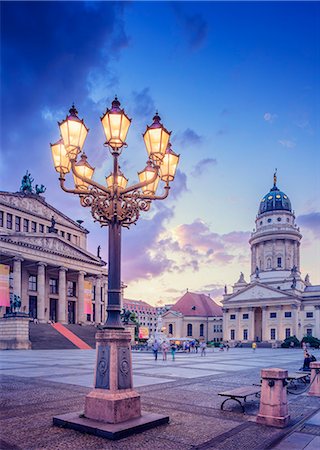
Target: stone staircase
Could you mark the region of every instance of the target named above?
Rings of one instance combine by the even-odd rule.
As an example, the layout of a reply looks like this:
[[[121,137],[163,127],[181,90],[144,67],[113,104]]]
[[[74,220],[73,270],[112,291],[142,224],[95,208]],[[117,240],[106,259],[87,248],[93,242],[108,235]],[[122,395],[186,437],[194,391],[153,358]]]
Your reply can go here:
[[[76,349],[77,347],[57,331],[49,324],[35,324],[30,321],[30,326],[29,331],[30,335],[31,347],[34,350],[38,350],[69,349]]]
[[[66,324],[65,327],[85,342],[91,347],[95,350],[95,335],[98,330],[99,332],[99,330],[96,326],[92,325],[91,325]]]

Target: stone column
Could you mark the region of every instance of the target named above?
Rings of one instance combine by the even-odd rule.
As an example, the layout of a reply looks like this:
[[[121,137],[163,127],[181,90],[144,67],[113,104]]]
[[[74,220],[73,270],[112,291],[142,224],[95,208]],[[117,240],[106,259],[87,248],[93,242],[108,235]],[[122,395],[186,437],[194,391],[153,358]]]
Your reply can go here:
[[[272,240],[272,269],[276,269],[277,268],[276,253],[276,249],[275,244],[276,246],[276,241],[274,240]]]
[[[277,318],[277,326],[276,330],[277,330],[276,336],[276,340],[284,340],[283,320],[284,319],[283,314],[284,314],[283,307],[284,306],[280,305],[276,307],[278,317]]]
[[[254,316],[255,312],[253,307],[249,307],[251,308],[248,308],[249,312],[249,324],[248,331],[249,329],[248,336],[248,340],[255,341],[254,330]]]
[[[229,340],[228,332],[227,323],[227,315],[229,310],[227,308],[224,308],[222,309],[223,313],[223,340],[225,341]]]
[[[241,331],[241,308],[237,308],[235,309],[236,313],[236,331],[235,336],[236,340],[242,340]]]
[[[290,417],[288,413],[288,407],[286,383],[286,379],[288,375],[288,371],[283,369],[273,368],[268,369],[262,369],[261,372],[262,383],[261,392],[259,413],[256,420],[260,424],[282,428],[288,425]]]
[[[42,262],[39,262],[38,265],[37,286],[37,294],[38,292],[37,298],[38,314],[38,318],[39,322],[45,322],[48,320],[48,316],[49,312],[45,312],[46,303],[45,288],[45,270],[46,264]]]
[[[315,396],[320,397],[320,361],[310,362],[311,373],[310,378],[310,388],[308,394],[310,396]]]
[[[21,265],[23,259],[18,257],[15,257],[13,261],[13,293],[21,298],[21,274],[22,276]]]
[[[60,267],[59,270],[59,289],[58,310],[58,321],[61,323],[66,323],[67,298],[66,297],[66,273],[67,269],[64,267]]]
[[[268,322],[267,317],[268,309],[267,311],[267,306],[262,306],[262,341],[268,341],[267,330],[267,324]]]
[[[100,324],[101,322],[101,278],[99,275],[96,279],[95,290],[95,323]]]
[[[320,339],[320,305],[315,305],[315,337],[319,339]]]
[[[298,324],[298,320],[297,307],[298,309],[297,305],[293,304],[291,305],[292,311],[292,335],[293,335],[297,336]]]
[[[78,322],[85,323],[86,319],[84,312],[84,277],[87,273],[83,271],[79,271],[78,276],[78,293],[77,310]]]

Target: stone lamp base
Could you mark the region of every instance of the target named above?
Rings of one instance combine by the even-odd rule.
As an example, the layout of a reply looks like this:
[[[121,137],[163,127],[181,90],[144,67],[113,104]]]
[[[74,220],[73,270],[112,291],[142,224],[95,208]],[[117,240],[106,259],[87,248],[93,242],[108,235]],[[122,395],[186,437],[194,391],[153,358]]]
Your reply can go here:
[[[97,357],[95,371],[95,388],[86,396],[84,413],[72,413],[54,417],[53,421],[54,425],[70,428],[83,432],[93,434],[111,439],[119,439],[138,432],[169,422],[169,417],[157,414],[141,413],[140,395],[133,389],[132,372],[132,363],[130,343],[131,338],[130,331],[107,329],[96,333],[96,339]]]

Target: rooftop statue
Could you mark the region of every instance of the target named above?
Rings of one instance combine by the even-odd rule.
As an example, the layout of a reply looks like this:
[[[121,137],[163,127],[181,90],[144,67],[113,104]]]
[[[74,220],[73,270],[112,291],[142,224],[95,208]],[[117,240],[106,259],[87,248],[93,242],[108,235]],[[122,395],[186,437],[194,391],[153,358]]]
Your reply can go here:
[[[25,175],[23,177],[21,182],[20,191],[21,192],[25,194],[34,194],[38,195],[43,193],[46,191],[46,187],[42,184],[39,186],[37,183],[34,189],[33,186],[34,179],[28,171],[27,171]]]

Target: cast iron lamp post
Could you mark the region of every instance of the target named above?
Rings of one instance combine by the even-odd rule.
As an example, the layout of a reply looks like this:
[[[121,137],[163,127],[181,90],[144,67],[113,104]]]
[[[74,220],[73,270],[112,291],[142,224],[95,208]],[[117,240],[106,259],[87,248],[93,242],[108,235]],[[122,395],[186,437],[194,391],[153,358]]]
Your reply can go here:
[[[51,146],[55,170],[60,174],[60,186],[66,192],[78,195],[82,206],[90,208],[93,218],[103,226],[109,226],[108,255],[108,288],[107,319],[102,331],[97,333],[97,358],[95,374],[95,389],[86,398],[85,417],[107,423],[118,423],[141,416],[140,397],[132,388],[132,370],[129,333],[125,331],[120,317],[121,305],[121,227],[128,228],[138,220],[141,211],[149,211],[152,200],[163,200],[169,195],[170,184],[174,179],[179,159],[178,155],[171,149],[170,134],[161,123],[158,113],[154,116],[152,125],[148,126],[143,136],[148,155],[146,168],[138,173],[139,182],[127,187],[128,180],[120,170],[118,159],[126,145],[126,138],[131,121],[124,110],[120,108],[120,103],[116,97],[112,103],[111,109],[107,109],[101,120],[106,137],[105,145],[109,148],[113,161],[113,168],[104,185],[93,180],[94,169],[87,160],[87,156],[82,150],[88,131],[84,121],[79,119],[77,111],[73,105],[66,119],[59,123],[61,139]],[[70,189],[65,186],[65,177],[71,171],[73,175],[75,189]],[[164,192],[160,195],[155,195],[160,180],[164,182]]]

